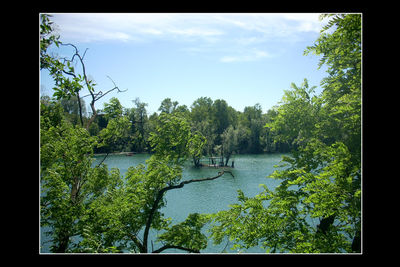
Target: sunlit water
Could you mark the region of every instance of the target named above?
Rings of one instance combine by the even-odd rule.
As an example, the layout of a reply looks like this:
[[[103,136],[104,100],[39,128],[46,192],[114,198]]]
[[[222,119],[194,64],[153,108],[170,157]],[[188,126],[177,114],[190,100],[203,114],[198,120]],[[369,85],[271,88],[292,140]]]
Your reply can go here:
[[[237,203],[237,189],[243,190],[245,196],[252,197],[264,190],[258,185],[263,184],[267,185],[269,189],[274,189],[279,183],[279,181],[267,177],[275,170],[274,165],[279,163],[283,154],[262,154],[260,155],[236,155],[233,159],[235,162],[235,168],[229,169],[233,172],[234,177],[227,173],[221,177],[215,180],[187,184],[182,188],[168,191],[165,196],[168,204],[161,210],[166,217],[170,217],[173,224],[184,221],[190,213],[213,213],[223,210],[229,209],[228,205]],[[136,154],[132,156],[118,155],[109,155],[104,162],[110,168],[116,167],[120,169],[121,175],[124,175],[128,168],[143,163],[149,158],[149,154]],[[185,166],[183,174],[183,180],[188,180],[196,178],[214,177],[220,169],[211,167],[194,168],[189,161]],[[207,248],[201,251],[201,253],[220,253],[223,251],[230,253],[261,253],[266,251],[259,247],[255,247],[245,250],[238,251],[229,249],[233,244],[227,241],[215,246],[210,238]],[[156,242],[157,231],[151,230],[149,237],[149,246],[151,249],[151,244],[150,240],[153,240],[154,250],[162,245]],[[180,250],[168,249],[163,253],[187,253]],[[49,243],[42,247],[41,252],[49,252]],[[101,156],[97,156],[95,164],[104,158]],[[207,227],[204,227],[204,232],[208,237]],[[42,242],[45,238],[42,236]]]

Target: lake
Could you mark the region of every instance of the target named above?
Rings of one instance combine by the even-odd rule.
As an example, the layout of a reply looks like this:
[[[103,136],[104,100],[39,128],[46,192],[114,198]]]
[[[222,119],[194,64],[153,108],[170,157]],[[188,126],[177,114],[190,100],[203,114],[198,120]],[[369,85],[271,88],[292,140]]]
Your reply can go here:
[[[165,216],[172,218],[172,224],[178,223],[184,221],[190,213],[213,213],[223,210],[229,209],[228,205],[237,203],[237,189],[243,190],[245,196],[252,197],[264,190],[258,185],[263,184],[267,185],[269,189],[274,189],[280,182],[271,178],[267,178],[275,169],[273,166],[279,163],[283,154],[275,154],[242,155],[236,155],[232,158],[235,162],[235,168],[230,169],[234,175],[226,174],[216,180],[187,184],[182,188],[168,191],[165,196],[167,204],[161,211]],[[132,156],[118,155],[110,155],[104,162],[110,168],[116,167],[120,169],[121,175],[125,173],[130,166],[135,166],[144,162],[149,158],[150,154],[136,154]],[[197,178],[214,177],[218,172],[219,168],[207,167],[197,168],[193,167],[191,163],[187,161],[183,173],[183,180],[188,180]],[[209,240],[207,248],[201,251],[201,253],[221,253],[226,246],[226,252],[231,253],[266,253],[263,249],[256,247],[245,250],[238,251],[229,249],[234,243],[227,243],[227,240],[219,245],[214,245],[212,240]],[[151,230],[149,236],[149,246],[151,249],[151,244],[150,240],[153,240],[154,249],[161,247],[160,243],[155,242],[157,231]],[[187,253],[185,251],[174,249],[168,249],[162,253]],[[49,244],[42,248],[41,252],[48,252]],[[96,156],[96,163],[104,158],[101,156]],[[204,227],[204,234],[209,235]]]

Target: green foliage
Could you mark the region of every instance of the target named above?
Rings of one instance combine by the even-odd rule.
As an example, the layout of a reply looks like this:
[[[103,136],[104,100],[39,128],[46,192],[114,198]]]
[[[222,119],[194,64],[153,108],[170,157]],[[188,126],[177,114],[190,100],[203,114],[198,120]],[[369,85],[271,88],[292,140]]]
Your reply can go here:
[[[179,114],[175,114],[161,113],[159,117],[159,123],[154,132],[150,133],[149,141],[155,154],[154,156],[160,159],[173,162],[177,164],[182,164],[191,156],[195,159],[199,159],[203,148],[207,140],[198,132],[194,133],[191,132],[190,126],[186,119]]]
[[[192,134],[190,139],[189,142],[189,154],[191,155],[195,166],[199,166],[200,164],[200,160],[202,156],[202,152],[207,142],[207,140],[201,133],[197,132],[193,134]]]
[[[50,233],[53,241],[52,252],[64,252],[71,248],[70,244],[72,236],[82,234],[83,220],[90,204],[94,201],[108,190],[121,184],[120,178],[113,173],[110,174],[104,165],[92,168],[92,161],[93,149],[97,144],[97,137],[91,137],[86,130],[78,126],[73,126],[67,121],[63,119],[55,121],[44,104],[41,114],[41,133],[40,162],[41,170],[40,174],[41,190],[41,227],[46,226],[50,227]]]
[[[122,116],[123,111],[123,107],[122,106],[117,98],[114,97],[110,99],[109,103],[104,103],[104,107],[103,111],[107,120],[114,119]]]
[[[153,130],[150,127],[150,122],[148,118],[146,109],[147,103],[142,103],[138,97],[133,102],[135,105],[135,107],[130,109],[126,109],[125,113],[131,123],[131,138],[132,144],[131,151],[136,151],[140,152],[148,150],[148,142],[149,133]]]
[[[162,113],[171,114],[174,112],[179,103],[177,101],[173,101],[173,103],[170,98],[167,98],[162,101],[160,106],[158,110]]]
[[[53,62],[53,58],[49,55],[47,54],[47,50],[49,46],[53,44],[53,43],[58,47],[60,43],[59,40],[59,36],[55,34],[54,33],[53,22],[51,22],[49,18],[51,17],[51,15],[45,14],[40,14],[40,18],[41,22],[40,27],[40,69],[48,68]]]
[[[151,215],[150,227],[157,230],[167,230],[170,234],[165,234],[161,239],[168,242],[175,234],[180,234],[172,244],[198,251],[206,246],[205,236],[199,232],[204,223],[197,214],[189,216],[187,221],[176,226],[169,227],[169,220],[159,210],[166,204],[162,196],[154,210],[153,206],[161,190],[169,186],[177,184],[182,178],[182,158],[199,155],[205,142],[201,135],[191,134],[189,124],[178,116],[166,114],[160,116],[160,122],[157,128],[157,134],[153,134],[151,141],[156,153],[143,165],[129,168],[124,178],[121,177],[118,169],[108,170],[107,165],[92,166],[93,147],[111,144],[129,130],[130,125],[127,117],[112,118],[106,127],[100,132],[99,137],[92,136],[84,129],[78,126],[72,126],[67,120],[57,118],[54,114],[62,114],[61,108],[58,104],[43,103],[41,118],[41,225],[50,227],[50,234],[53,238],[52,252],[81,252],[102,253],[126,251],[140,252],[144,249],[137,236],[140,230],[146,226]],[[79,243],[71,243],[71,236],[81,236]],[[169,142],[173,136],[176,150],[171,149]],[[187,237],[195,234],[194,239]]]
[[[345,15],[329,16],[331,19],[323,30],[315,45],[307,49],[306,53],[311,51],[318,55],[323,55],[320,65],[327,64],[329,76],[322,81],[323,91],[320,96],[312,95],[315,87],[310,88],[306,79],[300,88],[292,84],[292,91],[286,91],[281,103],[276,109],[276,113],[266,125],[271,134],[275,135],[275,142],[291,142],[294,148],[291,157],[284,156],[279,169],[275,170],[270,177],[281,181],[273,192],[265,185],[262,194],[249,198],[239,191],[238,198],[239,204],[230,205],[230,209],[209,216],[212,226],[210,231],[215,243],[221,243],[226,236],[234,243],[233,249],[250,247],[260,245],[268,252],[318,253],[325,252],[360,252],[356,249],[361,230],[361,122],[360,116],[361,106],[361,78],[360,74],[361,52],[361,16],[356,14]],[[335,26],[333,33],[324,32]],[[319,219],[319,224],[314,222]]]
[[[206,140],[206,144],[203,149],[202,154],[207,155],[211,155],[215,144],[215,139],[217,135],[215,132],[216,130],[215,124],[213,122],[213,117],[212,108],[213,102],[211,98],[207,97],[201,97],[194,101],[191,107],[190,117],[191,121],[191,126],[193,130],[200,132],[204,136]]]
[[[222,140],[223,154],[226,160],[225,165],[226,167],[228,164],[228,162],[231,156],[238,148],[238,130],[236,130],[230,125],[223,133],[221,136]]]
[[[304,79],[303,85],[299,88],[293,82],[291,86],[293,90],[286,90],[282,99],[281,105],[277,109],[277,115],[271,122],[266,124],[266,127],[270,127],[271,132],[277,136],[274,142],[288,142],[294,145],[306,143],[311,137],[315,135],[314,127],[318,120],[318,115],[321,103],[317,96],[311,96],[316,86],[309,88],[307,79]]]
[[[96,121],[97,127],[88,128],[92,134],[86,129],[82,128],[83,122],[81,115],[81,125],[74,125],[67,119],[75,100],[78,104],[80,115],[82,111],[79,94],[84,82],[89,92],[93,93],[95,84],[76,72],[71,63],[74,57],[78,57],[83,65],[82,58],[74,45],[76,52],[71,60],[64,59],[60,60],[46,54],[47,47],[53,43],[59,44],[56,37],[47,38],[53,30],[47,16],[43,14],[41,29],[41,67],[49,70],[56,84],[53,100],[41,98],[40,137],[40,205],[41,227],[48,227],[48,234],[51,238],[51,252],[76,252],[109,253],[126,251],[137,252],[149,252],[147,247],[148,229],[168,231],[160,238],[170,246],[178,246],[191,251],[198,251],[206,246],[206,238],[200,231],[205,222],[203,217],[197,214],[190,215],[186,221],[170,228],[170,219],[165,217],[159,210],[166,205],[164,197],[166,191],[183,187],[184,184],[178,184],[182,178],[182,165],[188,157],[199,158],[206,140],[199,132],[192,131],[188,120],[190,111],[184,106],[177,106],[177,102],[171,103],[174,107],[168,107],[168,100],[164,104],[166,111],[159,116],[152,116],[147,129],[143,124],[147,119],[145,104],[135,100],[136,108],[132,110],[124,110],[118,99],[114,98],[104,105],[103,115]],[[104,148],[108,151],[120,150],[127,146],[134,134],[138,133],[144,139],[146,130],[154,130],[148,140],[154,151],[152,157],[143,165],[129,168],[123,178],[118,169],[109,170],[105,164],[93,165],[93,153],[95,149]],[[139,231],[145,229],[143,239],[138,238]],[[95,100],[95,96],[91,103],[92,111]],[[73,237],[78,237],[78,241],[73,241]],[[137,127],[138,120],[142,127]]]
[[[98,134],[100,142],[98,147],[105,147],[107,152],[120,151],[124,148],[126,144],[129,140],[129,134],[131,125],[127,117],[118,117],[110,120],[106,128],[102,129]]]
[[[324,29],[314,46],[307,47],[304,54],[313,53],[317,55],[322,55],[320,62],[320,67],[323,63],[328,67],[328,71],[329,76],[323,79],[321,83],[324,89],[322,98],[324,107],[323,111],[323,116],[327,118],[317,126],[326,139],[342,141],[357,158],[361,158],[361,83],[361,14],[349,14],[330,16],[331,19]],[[335,28],[329,35],[326,31]]]
[[[262,109],[260,104],[256,104],[253,106],[245,107],[244,111],[239,118],[240,120],[239,125],[249,134],[245,140],[247,140],[247,146],[242,148],[244,152],[251,153],[258,153],[262,152],[261,142],[264,138],[265,132],[262,125],[265,125],[265,121],[262,115]]]
[[[219,99],[215,100],[212,106],[212,116],[213,114],[212,120],[215,125],[216,141],[217,144],[221,144],[221,138],[220,136],[225,130],[230,125],[234,123],[235,116],[233,111],[231,107],[229,107],[225,100],[224,100]]]
[[[46,99],[42,97],[40,103],[40,125],[41,129],[47,130],[51,127],[55,127],[58,125],[60,125],[63,119],[63,111],[62,106],[58,103],[53,101],[47,100]]]
[[[116,97],[104,105],[104,115],[96,117],[88,131],[72,120],[67,113],[76,113],[76,103],[81,105],[79,93],[85,83],[91,93],[95,84],[77,73],[69,60],[60,60],[47,54],[48,46],[60,44],[48,15],[41,15],[40,35],[41,49],[40,53],[41,67],[49,70],[56,84],[53,100],[42,98],[40,105],[40,222],[42,227],[48,227],[52,242],[51,252],[89,252],[93,253],[138,252],[149,252],[147,245],[149,228],[159,231],[158,241],[164,245],[155,252],[170,248],[178,248],[197,253],[206,247],[208,238],[200,231],[208,220],[211,224],[210,233],[215,243],[221,243],[227,236],[234,244],[232,250],[260,245],[268,252],[318,253],[323,252],[351,252],[361,232],[361,17],[356,14],[323,16],[330,19],[314,46],[308,47],[305,52],[323,56],[320,63],[328,66],[328,76],[322,82],[323,90],[321,95],[314,95],[315,86],[310,88],[306,79],[300,87],[294,84],[285,94],[279,106],[262,114],[261,106],[246,107],[243,112],[236,111],[223,100],[214,101],[206,97],[198,98],[191,107],[191,111],[168,98],[161,103],[160,113],[147,117],[146,104],[135,100],[133,109],[124,109]],[[247,197],[239,190],[237,203],[224,210],[210,215],[190,214],[185,221],[171,225],[171,218],[165,218],[160,209],[166,205],[165,193],[169,190],[182,188],[183,163],[191,157],[197,164],[202,154],[212,154],[215,147],[222,148],[228,164],[230,154],[237,152],[279,151],[288,148],[292,149],[291,156],[282,157],[282,165],[269,177],[281,181],[274,191],[265,186],[263,192],[253,197]],[[105,164],[93,165],[93,153],[99,150],[118,151],[132,147],[143,150],[148,146],[154,152],[145,164],[129,168],[123,178],[117,168],[109,170]],[[72,242],[72,237],[79,237],[79,241]],[[144,231],[143,238],[137,236]]]
[[[207,247],[207,237],[200,231],[206,222],[205,216],[197,213],[193,213],[188,216],[186,220],[180,223],[167,228],[167,231],[163,233],[158,236],[158,241],[164,242],[172,246],[184,247],[192,250],[199,251]]]
[[[157,127],[155,132],[150,134],[149,141],[155,154],[159,158],[161,158],[176,162],[183,162],[188,156],[188,151],[189,141],[191,136],[190,127],[186,120],[178,115],[165,113],[161,113],[159,117],[159,124]]]

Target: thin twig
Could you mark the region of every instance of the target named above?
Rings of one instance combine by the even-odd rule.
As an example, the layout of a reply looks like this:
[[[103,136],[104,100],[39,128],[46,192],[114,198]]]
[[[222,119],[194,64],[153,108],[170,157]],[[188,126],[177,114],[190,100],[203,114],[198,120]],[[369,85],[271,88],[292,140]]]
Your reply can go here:
[[[107,152],[106,155],[102,160],[97,166],[98,167],[101,165],[108,156],[110,152]]]

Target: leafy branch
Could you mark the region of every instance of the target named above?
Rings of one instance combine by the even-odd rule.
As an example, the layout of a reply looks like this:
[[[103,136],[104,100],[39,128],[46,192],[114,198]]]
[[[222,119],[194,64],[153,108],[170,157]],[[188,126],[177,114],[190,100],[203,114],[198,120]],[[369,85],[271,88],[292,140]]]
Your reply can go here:
[[[141,252],[146,253],[147,253],[148,234],[152,223],[154,214],[158,207],[159,203],[167,191],[184,187],[184,185],[196,182],[200,182],[214,180],[220,177],[226,173],[227,173],[231,174],[233,178],[235,176],[229,171],[224,170],[220,172],[219,171],[217,175],[213,177],[212,177],[196,179],[192,179],[190,180],[184,181],[176,185],[170,185],[158,191],[157,196],[153,204],[148,217],[146,224],[145,231],[144,230],[143,244],[139,247],[141,248]],[[168,244],[155,251],[153,251],[153,253],[157,253],[162,251],[168,248],[178,248],[183,249],[180,247],[176,246]],[[185,250],[189,251],[193,249],[187,249],[187,248],[183,250]]]

